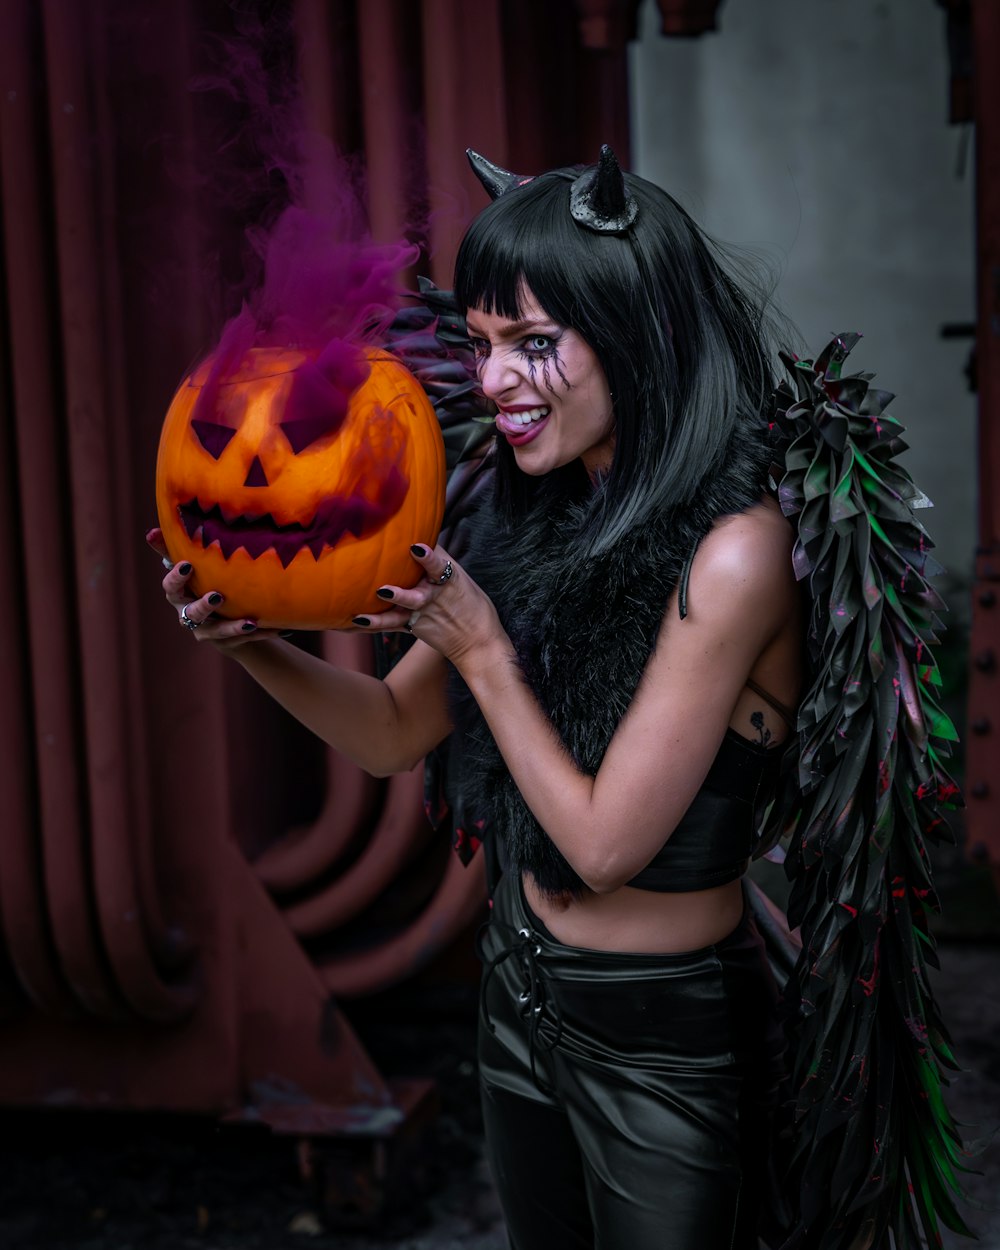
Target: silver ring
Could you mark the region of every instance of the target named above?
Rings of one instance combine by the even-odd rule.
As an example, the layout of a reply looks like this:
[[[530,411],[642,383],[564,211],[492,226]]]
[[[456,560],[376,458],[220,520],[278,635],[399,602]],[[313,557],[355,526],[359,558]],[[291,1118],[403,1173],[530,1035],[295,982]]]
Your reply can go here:
[[[192,631],[200,627],[202,623],[191,619],[188,615],[188,605],[185,605],[181,610],[179,618],[183,626]]]
[[[405,623],[405,627],[409,632],[413,633],[413,628],[420,616],[420,610],[412,612]]]
[[[454,573],[454,569],[451,561],[449,560],[446,564],[441,576],[435,580],[435,584],[443,584],[450,580]]]

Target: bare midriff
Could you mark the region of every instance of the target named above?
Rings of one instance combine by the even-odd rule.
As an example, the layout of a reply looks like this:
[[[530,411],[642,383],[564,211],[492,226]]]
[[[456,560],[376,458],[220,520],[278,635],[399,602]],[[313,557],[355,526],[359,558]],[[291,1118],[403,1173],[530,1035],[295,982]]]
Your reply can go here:
[[[743,894],[740,880],[697,891],[667,893],[640,889],[625,885],[606,894],[586,893],[578,899],[568,895],[551,898],[542,893],[530,875],[523,874],[525,899],[533,912],[555,938],[566,945],[604,951],[664,954],[696,950],[720,941],[736,928],[743,915]],[[730,727],[745,734],[750,712],[761,710],[760,698],[745,689],[737,703]],[[762,709],[771,743],[778,745],[787,735],[788,729],[769,707]],[[765,676],[772,688],[782,689],[785,683],[777,679],[777,674],[767,671]]]
[[[653,892],[625,886],[606,894],[587,894],[580,898],[551,899],[541,893],[531,877],[523,874],[525,896],[530,908],[554,937],[565,945],[605,951],[644,953],[674,953],[696,950],[720,941],[736,928],[742,918],[743,900],[741,882],[735,881],[705,890],[680,893]]]

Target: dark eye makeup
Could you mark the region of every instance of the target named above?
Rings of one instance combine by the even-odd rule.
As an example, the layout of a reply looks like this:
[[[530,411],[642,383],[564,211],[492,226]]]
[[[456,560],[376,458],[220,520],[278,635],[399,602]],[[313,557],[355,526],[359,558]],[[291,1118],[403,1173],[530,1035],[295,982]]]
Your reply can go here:
[[[555,353],[558,340],[553,336],[542,334],[532,334],[523,340],[519,346],[519,354],[529,359],[536,360],[548,358]]]
[[[518,341],[514,349],[521,358],[532,360],[546,359],[556,353],[558,342],[558,335],[536,333],[524,337]],[[483,360],[491,354],[492,346],[487,339],[479,337],[469,337],[477,360]]]

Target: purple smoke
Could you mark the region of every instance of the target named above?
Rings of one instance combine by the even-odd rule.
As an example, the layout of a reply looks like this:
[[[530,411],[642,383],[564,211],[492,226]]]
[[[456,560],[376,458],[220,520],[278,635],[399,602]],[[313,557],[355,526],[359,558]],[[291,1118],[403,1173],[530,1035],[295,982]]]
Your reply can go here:
[[[239,35],[219,40],[215,48],[216,69],[191,82],[192,90],[230,100],[240,120],[220,144],[213,187],[238,211],[255,219],[246,227],[245,271],[251,286],[238,313],[224,326],[193,417],[228,425],[236,415],[220,411],[219,383],[236,372],[252,347],[293,348],[317,353],[314,362],[299,369],[285,418],[301,441],[326,421],[329,433],[341,423],[350,397],[367,376],[369,369],[359,349],[376,341],[392,319],[399,297],[397,275],[414,261],[419,250],[409,243],[373,244],[368,234],[362,177],[331,143],[307,127],[298,74],[295,33],[286,12],[234,6],[231,15]]]

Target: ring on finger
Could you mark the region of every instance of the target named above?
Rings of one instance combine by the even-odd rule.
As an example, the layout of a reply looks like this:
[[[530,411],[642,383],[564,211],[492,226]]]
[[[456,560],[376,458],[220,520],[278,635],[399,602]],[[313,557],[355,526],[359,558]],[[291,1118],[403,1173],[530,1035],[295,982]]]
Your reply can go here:
[[[188,616],[188,605],[185,605],[181,610],[179,619],[183,626],[192,631],[198,629],[202,623],[194,620]]]
[[[414,611],[410,615],[405,623],[405,628],[412,633],[414,627],[420,616],[420,611]]]
[[[442,573],[437,579],[434,579],[436,584],[443,584],[450,580],[454,573],[454,569],[451,561],[449,559],[446,564]]]

